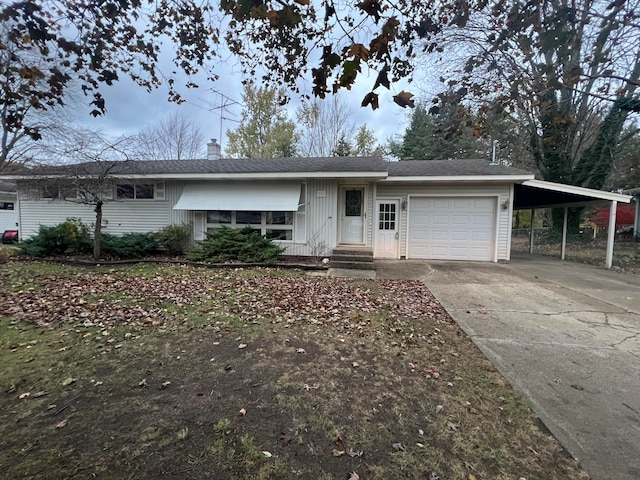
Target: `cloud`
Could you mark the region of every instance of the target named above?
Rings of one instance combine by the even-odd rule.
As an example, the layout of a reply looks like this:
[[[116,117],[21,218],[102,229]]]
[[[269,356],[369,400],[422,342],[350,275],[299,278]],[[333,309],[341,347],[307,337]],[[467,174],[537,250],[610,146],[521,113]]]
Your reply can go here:
[[[106,101],[107,114],[95,118],[88,115],[91,110],[88,104],[91,99],[80,94],[76,95],[80,107],[74,109],[73,117],[81,125],[113,137],[135,134],[178,112],[188,118],[203,131],[206,137],[217,139],[226,145],[226,131],[235,128],[241,117],[241,106],[234,102],[241,102],[242,86],[241,77],[233,66],[222,63],[217,66],[218,81],[208,81],[204,73],[188,78],[177,75],[175,84],[184,101],[181,105],[168,101],[168,89],[165,84],[150,92],[136,84],[124,75],[112,87],[104,86],[101,91]],[[370,89],[376,77],[376,72],[365,72],[350,91],[343,90],[342,99],[352,106],[355,114],[354,123],[358,126],[366,123],[368,128],[376,133],[379,142],[384,143],[390,136],[403,133],[409,112],[393,103],[393,95],[407,86],[402,84],[394,86],[394,92],[379,88],[380,108],[374,112],[370,107],[360,107],[363,97]],[[295,118],[295,110],[302,100],[293,92],[288,108],[291,118]],[[196,82],[200,88],[183,88],[187,80]],[[311,86],[302,81],[303,94],[311,94]],[[170,61],[166,58],[164,66],[168,72],[171,68]]]

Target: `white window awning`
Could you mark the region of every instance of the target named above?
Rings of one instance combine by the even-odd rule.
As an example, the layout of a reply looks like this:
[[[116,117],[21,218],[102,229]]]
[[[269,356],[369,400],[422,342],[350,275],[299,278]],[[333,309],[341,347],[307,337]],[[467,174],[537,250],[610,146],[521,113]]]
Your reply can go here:
[[[180,199],[172,209],[179,210],[224,210],[247,211],[297,211],[301,192],[301,184],[297,182],[251,182],[231,181],[229,182],[199,182],[186,184]]]

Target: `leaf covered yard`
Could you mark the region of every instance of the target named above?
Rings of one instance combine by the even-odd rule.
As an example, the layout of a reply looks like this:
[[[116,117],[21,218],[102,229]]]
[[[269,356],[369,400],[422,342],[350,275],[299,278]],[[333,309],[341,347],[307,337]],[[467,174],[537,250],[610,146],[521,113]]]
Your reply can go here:
[[[347,479],[584,479],[588,478],[441,307],[422,283],[411,281],[366,281],[306,276],[300,272],[259,269],[208,270],[182,266],[151,266],[85,269],[41,263],[12,263],[2,265],[0,295],[0,461],[8,478],[86,478]]]

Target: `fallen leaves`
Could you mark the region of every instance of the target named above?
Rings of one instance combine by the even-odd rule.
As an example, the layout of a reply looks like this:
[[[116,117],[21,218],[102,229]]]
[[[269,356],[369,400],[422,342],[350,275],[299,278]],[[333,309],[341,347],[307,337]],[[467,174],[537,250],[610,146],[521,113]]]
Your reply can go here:
[[[333,324],[348,332],[362,333],[370,327],[370,321],[361,314],[385,312],[389,320],[397,323],[390,329],[395,333],[404,333],[404,321],[428,318],[437,323],[447,323],[451,320],[423,283],[418,281],[380,280],[373,283],[341,278],[291,277],[273,274],[267,269],[256,269],[249,275],[225,271],[206,271],[190,267],[182,267],[179,272],[169,271],[151,278],[134,274],[126,270],[115,272],[85,272],[70,276],[55,275],[38,278],[40,288],[11,291],[0,290],[0,315],[7,315],[43,326],[59,322],[70,322],[86,328],[99,327],[103,337],[110,336],[109,327],[127,325],[146,327],[162,326],[180,314],[157,305],[161,302],[167,302],[178,307],[207,304],[211,315],[217,315],[221,312],[245,322],[268,321],[289,324],[302,322],[320,325]]]
[[[57,424],[56,424],[54,428],[56,429],[60,429],[65,428],[68,424],[68,419],[66,419],[61,421]]]

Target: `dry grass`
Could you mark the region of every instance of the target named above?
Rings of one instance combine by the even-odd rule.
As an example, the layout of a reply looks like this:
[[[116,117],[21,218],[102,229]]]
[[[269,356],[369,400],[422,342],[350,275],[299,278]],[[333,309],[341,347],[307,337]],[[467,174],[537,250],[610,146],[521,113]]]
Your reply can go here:
[[[566,248],[566,260],[598,266],[604,268],[606,256],[606,241],[600,239],[591,241],[568,241]],[[640,242],[628,240],[616,240],[614,247],[614,255],[612,268],[616,271],[632,275],[640,275]],[[542,243],[539,245],[534,245],[534,253],[542,255],[559,257],[561,250],[561,243]],[[512,246],[512,251],[517,252],[528,252],[529,247],[528,242],[524,237],[515,237]]]
[[[0,459],[6,478],[97,478],[346,479],[355,471],[361,479],[587,479],[586,475],[542,426],[528,407],[426,291],[415,282],[329,280],[266,270],[208,271],[177,267],[142,267],[89,271],[37,263],[8,263],[1,272],[0,375],[4,383],[0,399]],[[283,306],[283,291],[293,290],[297,299]],[[139,308],[159,315],[150,319],[138,316]],[[329,297],[316,304],[311,292]],[[73,306],[73,315],[61,308],[66,302]],[[118,292],[109,289],[114,285],[123,285]],[[23,301],[33,308],[20,310]],[[91,284],[87,292],[77,288]],[[104,305],[113,306],[113,316]]]

